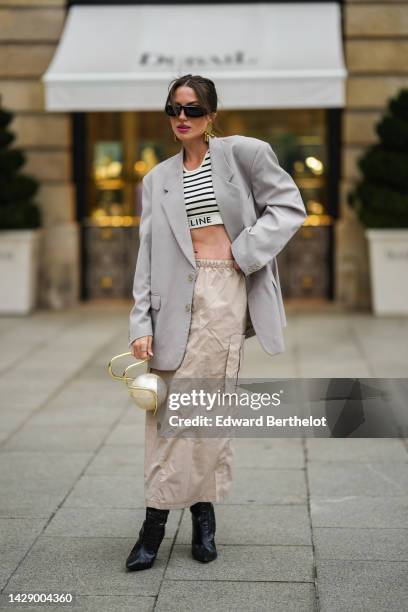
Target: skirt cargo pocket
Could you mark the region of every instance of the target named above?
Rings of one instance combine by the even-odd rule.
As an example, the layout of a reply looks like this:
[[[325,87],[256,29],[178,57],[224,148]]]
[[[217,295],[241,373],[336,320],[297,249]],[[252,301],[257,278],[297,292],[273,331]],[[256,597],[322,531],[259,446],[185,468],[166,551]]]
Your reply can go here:
[[[230,341],[226,365],[225,377],[227,378],[237,380],[239,372],[243,359],[243,352],[244,346],[245,334],[234,334],[230,336]]]

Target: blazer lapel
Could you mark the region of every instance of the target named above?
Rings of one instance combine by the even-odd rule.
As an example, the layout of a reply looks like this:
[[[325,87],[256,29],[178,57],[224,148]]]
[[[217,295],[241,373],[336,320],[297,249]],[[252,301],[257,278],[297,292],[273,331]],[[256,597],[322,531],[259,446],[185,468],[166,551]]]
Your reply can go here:
[[[212,176],[214,193],[227,234],[232,242],[243,228],[241,217],[241,208],[240,203],[243,197],[241,189],[235,184],[231,180],[234,175],[232,170],[228,163],[224,153],[221,138],[214,137],[209,140],[210,155],[212,164]],[[187,216],[184,200],[183,185],[183,147],[169,162],[163,184],[164,195],[160,201],[178,244],[189,261],[196,268],[195,256]]]
[[[195,256],[189,228],[186,209],[185,210],[183,187],[183,147],[178,154],[174,155],[169,164],[163,184],[164,193],[161,200],[161,204],[177,241],[184,254],[194,267],[196,268]]]
[[[212,176],[214,193],[227,234],[232,242],[239,234],[243,230],[242,213],[242,206],[244,202],[245,193],[237,184],[233,182],[234,177],[234,173],[228,162],[224,151],[222,139],[215,137],[209,140],[210,154],[212,161]]]

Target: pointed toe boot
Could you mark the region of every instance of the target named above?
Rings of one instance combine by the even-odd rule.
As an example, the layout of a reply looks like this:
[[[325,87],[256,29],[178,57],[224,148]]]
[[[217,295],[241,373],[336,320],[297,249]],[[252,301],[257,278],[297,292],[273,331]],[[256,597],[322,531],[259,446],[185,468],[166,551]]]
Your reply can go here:
[[[140,530],[138,539],[131,551],[126,561],[126,568],[130,571],[138,571],[151,568],[155,560],[161,543],[165,533],[165,527],[169,511],[146,507],[146,517]]]
[[[214,539],[216,527],[215,514],[212,502],[199,502],[189,507],[192,514],[192,556],[197,560],[204,563],[212,561],[218,556]]]

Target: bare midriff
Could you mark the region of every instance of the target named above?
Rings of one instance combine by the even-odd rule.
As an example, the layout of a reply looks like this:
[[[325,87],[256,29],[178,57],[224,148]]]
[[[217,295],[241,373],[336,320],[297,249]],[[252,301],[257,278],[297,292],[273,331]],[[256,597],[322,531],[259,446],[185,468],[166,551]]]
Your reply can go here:
[[[195,256],[196,259],[233,259],[233,257],[230,246],[231,242],[223,224],[216,224],[210,226],[191,229],[190,230]]]

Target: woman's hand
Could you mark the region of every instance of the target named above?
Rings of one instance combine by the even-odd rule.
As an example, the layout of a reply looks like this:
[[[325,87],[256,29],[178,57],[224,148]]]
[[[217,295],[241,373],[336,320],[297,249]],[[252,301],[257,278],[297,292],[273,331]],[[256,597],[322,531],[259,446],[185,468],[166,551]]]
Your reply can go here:
[[[131,348],[133,355],[136,359],[149,359],[153,356],[152,345],[153,335],[142,337],[137,339],[132,343]]]

